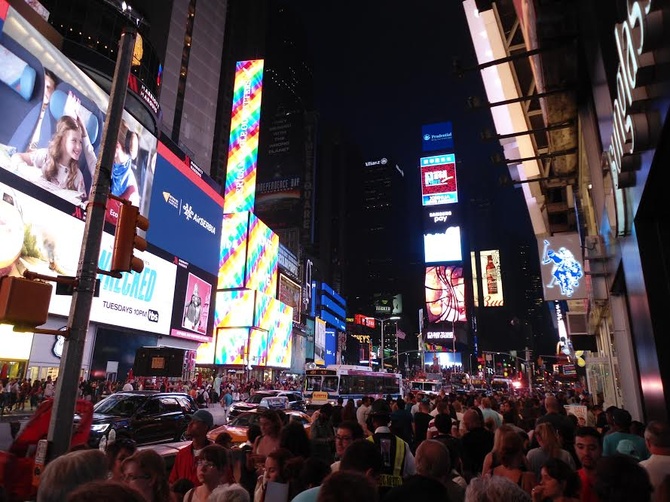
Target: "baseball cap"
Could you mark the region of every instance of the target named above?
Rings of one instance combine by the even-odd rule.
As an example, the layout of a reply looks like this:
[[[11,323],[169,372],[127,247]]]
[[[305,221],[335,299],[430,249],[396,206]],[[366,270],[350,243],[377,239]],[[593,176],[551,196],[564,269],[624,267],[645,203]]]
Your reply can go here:
[[[202,409],[198,409],[190,418],[195,421],[199,421],[205,423],[208,427],[212,429],[214,420],[212,415],[209,411]]]

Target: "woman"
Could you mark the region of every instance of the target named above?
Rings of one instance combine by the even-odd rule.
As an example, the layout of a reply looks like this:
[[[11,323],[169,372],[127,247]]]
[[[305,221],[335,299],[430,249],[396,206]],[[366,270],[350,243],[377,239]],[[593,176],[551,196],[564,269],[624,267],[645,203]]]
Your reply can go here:
[[[123,481],[122,465],[125,459],[135,454],[137,448],[135,442],[129,439],[120,439],[108,444],[105,451],[106,456],[110,473],[110,479],[117,481]]]
[[[353,399],[349,398],[347,402],[342,411],[342,421],[357,421],[356,414],[356,409],[355,404]]]
[[[281,420],[277,412],[270,410],[266,410],[261,415],[259,422],[261,429],[262,435],[255,440],[252,449],[252,453],[249,457],[249,461],[258,466],[262,466],[266,458],[270,453],[279,448],[280,444],[280,433],[282,426]]]
[[[37,502],[61,502],[67,499],[67,496],[79,486],[90,481],[101,481],[106,479],[108,473],[105,455],[99,450],[77,450],[61,456],[48,463],[41,476],[37,496]]]
[[[305,459],[309,458],[311,454],[311,443],[303,425],[299,422],[294,420],[285,425],[281,430],[280,435],[280,448],[284,448],[290,451],[295,456]]]
[[[285,449],[280,448],[272,452],[266,457],[264,474],[258,478],[256,487],[254,493],[254,502],[265,502],[267,487],[269,482],[282,483],[288,483],[290,480],[290,475],[287,468],[288,463],[292,456],[291,452]],[[275,502],[268,499],[268,502]]]
[[[184,497],[184,502],[206,502],[211,493],[218,487],[223,486],[229,486],[233,481],[231,463],[229,457],[229,451],[225,448],[217,444],[213,444],[202,449],[196,459],[198,481],[203,484],[190,490]]]
[[[311,449],[312,455],[324,461],[329,465],[334,461],[334,433],[331,420],[332,410],[332,405],[328,403],[321,406],[318,418],[312,422],[310,430],[311,440]]]
[[[554,427],[550,423],[546,422],[536,426],[534,436],[538,440],[539,447],[531,449],[527,455],[527,459],[529,467],[535,474],[539,482],[541,468],[550,458],[557,458],[565,462],[574,470],[577,470],[572,456],[567,451],[562,449],[559,436]]]
[[[579,502],[580,479],[577,474],[568,464],[557,458],[551,458],[541,467],[541,481],[532,491],[532,498],[533,502]]]
[[[146,502],[163,502],[169,499],[170,495],[166,468],[164,460],[158,453],[153,450],[143,450],[137,452],[123,461],[122,469],[124,480],[127,484],[141,493]]]
[[[503,425],[496,430],[494,438],[494,448],[485,458],[482,472],[488,475],[505,477],[516,484],[529,493],[536,483],[535,477],[534,473],[528,471],[525,457],[523,453],[523,441],[520,435],[513,429],[507,425]]]

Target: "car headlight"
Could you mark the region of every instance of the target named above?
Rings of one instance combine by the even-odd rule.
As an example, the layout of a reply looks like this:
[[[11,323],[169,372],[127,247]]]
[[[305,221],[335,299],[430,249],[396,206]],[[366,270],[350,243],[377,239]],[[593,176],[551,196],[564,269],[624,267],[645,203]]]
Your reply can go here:
[[[104,432],[108,430],[110,428],[111,424],[107,423],[108,424],[97,424],[91,425],[91,431],[94,432]]]

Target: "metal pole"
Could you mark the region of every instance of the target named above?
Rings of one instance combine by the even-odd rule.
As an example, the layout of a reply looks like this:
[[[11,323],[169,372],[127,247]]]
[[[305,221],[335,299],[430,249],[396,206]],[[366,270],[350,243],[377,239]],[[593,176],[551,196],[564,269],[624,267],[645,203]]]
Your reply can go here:
[[[380,318],[381,328],[381,370],[385,372],[384,365],[384,320]]]
[[[67,452],[70,446],[77,395],[85,342],[96,283],[99,257],[106,210],[106,203],[111,183],[111,167],[114,161],[118,132],[122,117],[136,34],[135,28],[125,28],[121,36],[118,54],[103,131],[101,150],[93,177],[79,262],[77,276],[79,283],[73,294],[68,324],[70,328],[70,335],[65,341],[58,376],[54,401],[48,433],[48,459],[53,459]]]
[[[395,334],[396,350],[396,367],[399,372],[400,367],[399,360],[399,341],[397,333],[397,320],[395,323],[396,330]]]

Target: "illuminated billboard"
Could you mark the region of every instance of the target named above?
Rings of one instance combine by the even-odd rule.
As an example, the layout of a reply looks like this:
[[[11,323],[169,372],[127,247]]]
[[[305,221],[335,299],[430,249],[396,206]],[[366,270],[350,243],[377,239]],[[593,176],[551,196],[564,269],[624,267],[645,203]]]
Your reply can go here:
[[[544,301],[575,299],[585,299],[588,294],[584,275],[582,248],[580,238],[576,232],[569,234],[559,234],[549,237],[538,237],[538,248],[540,260],[540,266],[543,283]]]
[[[268,355],[268,332],[266,331],[252,328],[249,332],[249,364],[254,365],[259,365],[263,366],[267,365]]]
[[[292,340],[293,312],[293,308],[278,301],[279,305],[275,315],[275,322],[268,336],[269,342],[267,364],[274,367],[289,368],[291,364]]]
[[[325,365],[325,354],[326,332],[326,322],[318,317],[315,318],[314,339],[314,362],[319,365]]]
[[[473,250],[470,254],[471,261],[472,279],[472,287],[474,303],[474,307],[479,307],[479,300],[478,273],[478,269],[476,259],[476,255]]]
[[[257,290],[265,294],[275,297],[277,289],[277,280],[279,237],[257,217],[253,213],[249,213],[249,219],[248,246],[246,264],[246,273],[245,288]]]
[[[465,306],[465,292],[462,266],[434,266],[426,268],[425,281],[425,287],[426,307],[428,322],[433,323],[466,321]]]
[[[278,294],[277,298],[283,303],[293,308],[293,320],[296,322],[300,322],[300,312],[302,307],[301,290],[301,286],[297,283],[293,281],[283,274],[279,273],[278,290]]]
[[[424,249],[425,263],[436,263],[458,261],[462,261],[461,237],[460,226],[450,226],[434,233],[424,233]]]
[[[109,95],[57,49],[35,28],[10,7],[2,29],[2,45],[0,49],[0,105],[3,115],[0,124],[0,170],[7,174],[1,180],[13,186],[29,183],[40,193],[37,198],[73,215],[76,210],[83,217],[99,155]],[[110,193],[129,201],[140,208],[141,214],[146,215],[154,170],[152,164],[156,150],[156,138],[130,114],[124,111],[119,132],[119,144],[111,170]],[[109,199],[106,220],[115,224],[120,202]],[[66,137],[71,138],[81,146],[77,149],[69,150],[63,146]],[[21,188],[25,193],[33,191]]]
[[[247,328],[253,325],[255,301],[255,292],[251,290],[225,290],[216,293],[215,314],[215,328]]]
[[[151,224],[147,232],[147,238],[150,242],[212,274],[217,274],[220,248],[223,198],[206,179],[204,175],[182,160],[165,145],[158,142],[155,172],[152,188],[151,204],[148,213]]]
[[[440,150],[453,150],[454,146],[452,122],[440,122],[442,123],[426,124],[422,126],[422,151],[426,152]]]
[[[485,250],[480,252],[480,259],[482,283],[483,301],[485,307],[500,307],[504,306],[500,258],[500,254],[499,250]]]
[[[422,206],[430,206],[455,203],[458,202],[455,154],[445,154],[434,156],[421,158],[420,163],[422,202]]]
[[[261,106],[263,72],[264,60],[250,60],[237,62],[234,85],[228,157],[224,196],[224,213],[233,213],[247,211],[253,211],[255,202],[256,176]]]
[[[221,235],[221,246],[219,262],[218,281],[217,289],[227,289],[244,287],[247,243],[247,238],[249,226],[249,212],[224,214],[223,219]]]
[[[238,364],[240,365],[245,363],[245,354],[249,338],[249,328],[224,328],[217,330],[216,345],[214,357],[214,364]]]
[[[280,302],[271,296],[258,292],[256,294],[256,302],[254,310],[254,327],[268,331],[273,329],[276,317],[279,311]]]
[[[337,332],[335,329],[327,328],[325,334],[325,365],[329,365],[336,364],[337,344]]]
[[[199,342],[211,342],[212,326],[214,322],[214,314],[212,306],[214,277],[190,265],[180,264],[177,268],[177,276],[175,286],[175,299],[172,316],[170,335]]]

